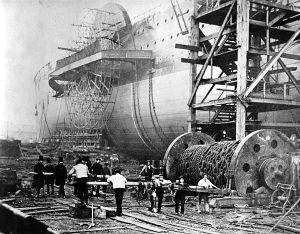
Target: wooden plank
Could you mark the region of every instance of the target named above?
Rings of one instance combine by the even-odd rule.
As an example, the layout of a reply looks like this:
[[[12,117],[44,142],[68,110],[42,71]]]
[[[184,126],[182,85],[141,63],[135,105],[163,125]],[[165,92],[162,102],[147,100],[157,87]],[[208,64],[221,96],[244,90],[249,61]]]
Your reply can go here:
[[[217,37],[218,33],[213,33],[215,34],[207,35],[209,36],[202,37],[199,39],[199,43],[200,43],[213,39]],[[227,29],[223,31],[223,35],[226,35],[236,31],[236,28],[230,28],[228,29]]]
[[[195,228],[193,227],[180,224],[176,223],[173,223],[173,225],[181,228],[188,229],[199,232],[200,230],[199,228]],[[190,223],[191,221],[190,219],[183,217],[170,214],[166,214],[166,216],[167,216],[178,219],[179,220],[185,221]],[[213,231],[201,228],[201,233],[214,234],[216,234],[220,232],[215,232]]]
[[[48,213],[61,212],[67,212],[70,210],[67,208],[62,208],[60,209],[53,209],[45,210],[35,211],[27,212],[25,213],[29,215],[42,214]]]
[[[110,219],[116,220],[116,221],[128,224],[134,225],[143,229],[149,230],[150,231],[159,233],[164,232],[165,232],[165,229],[163,229],[151,226],[152,225],[148,225],[144,223],[134,221],[131,219],[127,219],[123,217],[111,217]]]
[[[9,198],[7,199],[2,199],[1,198],[0,203],[3,202],[1,203],[7,202],[5,203],[17,200],[14,198]]]
[[[126,229],[129,227],[118,226],[120,227],[112,227],[96,228],[88,229],[68,230],[60,230],[60,233],[79,233],[92,232],[107,231],[121,229]]]
[[[289,100],[278,99],[262,98],[248,97],[247,100],[247,102],[252,103],[269,104],[281,105],[290,106],[300,107],[300,103],[299,101]]]
[[[237,74],[233,74],[228,76],[216,78],[210,79],[202,79],[202,82],[201,80],[200,85],[215,84],[223,84],[227,82],[230,82],[236,80],[237,76]]]
[[[268,55],[266,50],[260,49],[252,48],[250,49],[249,50],[249,54],[262,55],[268,56],[266,55]],[[284,52],[281,56],[281,57],[289,59],[300,60],[300,55],[291,54],[285,53]],[[277,52],[271,51],[270,51],[269,55],[274,56],[278,53]]]
[[[274,8],[285,10],[287,10],[292,12],[296,12],[300,13],[300,8],[293,5],[290,6],[285,4],[284,6],[284,4],[276,3],[271,2],[267,0],[250,0],[251,3],[255,3],[261,5],[268,6]]]
[[[218,54],[214,54],[213,60],[214,64],[214,66],[220,66],[219,62],[220,60],[220,63],[224,63],[224,61],[226,61],[230,60],[234,61],[237,59],[236,54],[237,56],[238,49],[233,49],[235,50],[228,51]],[[195,59],[181,58],[181,62],[187,63],[198,64],[202,64],[208,59],[208,55],[207,54],[203,54],[205,55],[199,56],[199,57]]]
[[[202,103],[197,103],[192,106],[192,107],[196,109],[205,107],[209,107],[219,105],[229,104],[234,103],[236,102],[236,98],[223,98],[225,99],[214,100]]]
[[[175,46],[175,48],[180,49],[190,50],[195,51],[202,51],[202,48],[198,46],[188,45],[180,44],[176,43]]]
[[[270,70],[268,71],[268,75],[277,74],[285,72],[285,70],[283,69],[273,69],[275,70]],[[296,71],[297,69],[297,67],[288,67],[287,69],[290,71]]]
[[[165,227],[170,229],[174,229],[174,225],[173,227],[172,224],[169,224],[165,222],[161,221],[154,220],[144,216],[144,217],[139,213],[135,214],[126,212],[124,213],[123,211],[123,214],[129,217],[131,217],[147,223],[162,227],[164,228]],[[183,230],[183,228],[177,228],[177,230],[180,229],[178,230]]]

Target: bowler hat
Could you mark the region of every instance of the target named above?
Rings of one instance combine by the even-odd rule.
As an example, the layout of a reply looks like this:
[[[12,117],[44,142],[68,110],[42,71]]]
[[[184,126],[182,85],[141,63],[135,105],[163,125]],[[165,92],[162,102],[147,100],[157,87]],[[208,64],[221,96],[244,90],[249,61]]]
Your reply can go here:
[[[63,162],[63,157],[59,157],[58,162]]]
[[[40,155],[38,161],[44,161],[43,157],[44,156]]]

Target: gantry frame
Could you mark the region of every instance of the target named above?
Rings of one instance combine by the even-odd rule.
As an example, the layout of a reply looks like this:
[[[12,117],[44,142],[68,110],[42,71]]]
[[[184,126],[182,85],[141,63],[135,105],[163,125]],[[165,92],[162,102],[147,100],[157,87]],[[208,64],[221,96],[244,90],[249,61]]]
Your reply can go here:
[[[196,117],[196,110],[211,111],[215,114],[210,118],[209,124],[235,122],[236,136],[236,141],[245,138],[247,121],[252,120],[257,120],[258,113],[268,111],[300,108],[300,102],[287,97],[287,85],[293,86],[300,94],[299,82],[292,73],[297,67],[288,67],[282,58],[286,58],[300,61],[300,54],[288,54],[287,50],[296,40],[300,39],[300,28],[292,24],[300,20],[300,8],[286,1],[248,0],[194,0],[194,14],[191,20],[191,36],[189,45],[176,44],[176,48],[190,50],[190,58],[182,58],[181,62],[190,63],[191,91],[188,103],[189,111],[189,131],[196,131],[197,126],[201,126]],[[205,36],[198,27],[200,23],[220,26],[219,32]],[[201,101],[196,100],[197,92],[200,86],[208,84],[212,85]],[[287,74],[289,82],[275,81],[270,82],[270,75]],[[211,71],[211,76],[207,77],[208,66],[212,72],[214,67],[219,67],[222,73],[216,78]],[[216,87],[221,93],[219,98],[206,101],[209,96]],[[272,94],[271,88],[276,86],[283,88],[283,95]],[[196,72],[198,64],[202,64],[200,71]],[[225,97],[221,96],[223,92],[231,93]],[[279,64],[281,68],[274,69],[274,64]],[[226,86],[220,88],[219,84]],[[261,64],[263,59],[266,64]],[[198,8],[200,3],[202,7]]]

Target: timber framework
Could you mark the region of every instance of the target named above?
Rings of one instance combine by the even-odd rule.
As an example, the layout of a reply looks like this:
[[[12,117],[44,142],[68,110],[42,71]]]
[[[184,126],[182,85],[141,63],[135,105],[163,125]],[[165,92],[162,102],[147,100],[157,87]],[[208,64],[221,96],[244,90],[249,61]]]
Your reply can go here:
[[[299,82],[292,73],[298,68],[291,65],[300,60],[300,54],[288,53],[289,48],[294,45],[299,38],[300,30],[296,24],[300,17],[300,8],[295,6],[289,1],[244,0],[220,1],[206,0],[208,1],[194,1],[194,16],[191,23],[190,45],[176,44],[176,48],[190,50],[189,58],[182,58],[181,62],[190,63],[191,89],[188,105],[190,109],[190,116],[189,131],[195,131],[197,127],[208,126],[218,124],[236,127],[236,140],[242,140],[249,129],[261,126],[258,117],[259,113],[274,111],[295,109],[300,107],[300,102],[288,94],[292,88],[300,94]],[[201,23],[219,26],[219,31],[205,37],[199,29]],[[210,113],[208,121],[196,120],[196,110],[206,111]],[[197,90],[204,85],[211,85],[201,100],[196,100]],[[297,127],[295,123],[288,124],[284,123],[268,123],[268,127]],[[221,95],[216,97],[212,95],[214,89],[221,91]],[[214,69],[220,69],[220,74],[215,75]],[[202,65],[201,69],[197,73],[197,65]],[[199,8],[199,4],[204,4],[205,8]],[[278,78],[286,75],[286,80]],[[286,63],[286,59],[293,62]]]

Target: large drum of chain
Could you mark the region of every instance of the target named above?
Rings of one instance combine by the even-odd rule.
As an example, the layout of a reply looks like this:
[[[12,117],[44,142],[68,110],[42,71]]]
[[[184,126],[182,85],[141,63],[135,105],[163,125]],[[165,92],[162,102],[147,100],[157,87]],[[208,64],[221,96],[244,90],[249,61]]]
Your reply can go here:
[[[258,130],[248,135],[241,141],[227,141],[215,142],[207,135],[203,133],[188,133],[188,139],[185,134],[177,138],[170,145],[164,157],[164,161],[167,177],[172,180],[176,180],[180,176],[184,176],[193,184],[197,184],[203,174],[207,174],[212,183],[221,188],[227,188],[237,190],[239,194],[244,194],[251,193],[258,189],[263,187],[265,191],[273,191],[278,183],[289,183],[289,170],[290,160],[289,153],[296,150],[295,144],[284,134],[276,130]]]

